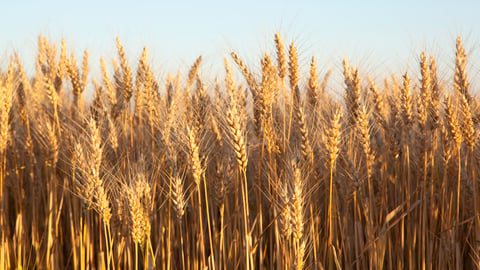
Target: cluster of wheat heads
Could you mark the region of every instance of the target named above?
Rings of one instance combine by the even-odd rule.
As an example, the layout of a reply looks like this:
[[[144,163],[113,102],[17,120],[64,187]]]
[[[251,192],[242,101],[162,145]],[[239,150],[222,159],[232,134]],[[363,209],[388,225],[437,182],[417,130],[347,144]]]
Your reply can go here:
[[[81,66],[62,40],[60,47],[39,36],[35,75],[28,77],[18,56],[12,55],[7,69],[0,72],[0,184],[1,268],[101,269],[138,268],[178,269],[335,269],[425,269],[480,268],[479,167],[478,129],[480,118],[479,102],[469,85],[466,70],[467,57],[460,38],[457,42],[454,78],[440,80],[434,59],[421,52],[417,70],[387,79],[382,88],[343,61],[344,89],[334,89],[345,94],[343,99],[335,99],[325,91],[331,72],[319,80],[316,61],[313,57],[306,79],[300,74],[295,43],[285,46],[280,35],[275,34],[276,60],[265,54],[260,61],[261,75],[253,73],[235,52],[225,58],[225,80],[208,83],[200,76],[201,56],[194,62],[184,80],[180,74],[159,82],[148,63],[148,50],[144,49],[133,72],[121,42],[117,39],[118,58],[113,59],[111,68],[101,59],[101,75],[90,81],[88,51],[84,53]],[[86,103],[84,89],[94,87],[94,100]],[[233,75],[237,71],[243,75],[241,81]]]

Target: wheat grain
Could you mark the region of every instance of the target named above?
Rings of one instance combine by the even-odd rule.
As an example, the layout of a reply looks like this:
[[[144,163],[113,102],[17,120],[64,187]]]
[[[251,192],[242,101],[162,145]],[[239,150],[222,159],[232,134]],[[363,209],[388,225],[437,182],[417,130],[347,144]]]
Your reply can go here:
[[[113,87],[110,79],[108,75],[106,65],[103,57],[102,57],[100,63],[101,61],[101,68],[103,85],[104,85],[108,99],[110,107],[110,108],[114,108],[117,102],[116,92]]]
[[[117,36],[116,43],[117,49],[119,57],[122,73],[123,76],[122,81],[122,88],[124,97],[126,102],[128,103],[132,95],[132,75],[131,70],[128,64],[124,50],[119,38]]]
[[[275,35],[275,41],[277,57],[277,64],[278,74],[279,78],[283,81],[286,76],[287,72],[287,63],[286,58],[285,49],[281,35],[277,32]]]
[[[450,136],[450,137],[458,146],[461,144],[462,140],[462,136],[459,124],[457,120],[455,111],[454,111],[452,102],[450,96],[446,94],[444,99],[446,100],[444,102],[445,106],[445,116],[447,120],[448,129]]]
[[[198,70],[202,60],[202,56],[199,56],[191,67],[188,73],[187,86],[187,90],[192,85],[195,80],[196,79]]]
[[[294,161],[291,166],[293,171],[292,179],[293,191],[291,204],[291,208],[292,214],[291,219],[294,239],[298,242],[303,238],[303,234],[304,230],[303,226],[304,224],[304,208],[305,204],[304,191],[305,184],[298,164]]]
[[[312,57],[310,68],[310,75],[308,83],[307,92],[307,101],[313,109],[314,108],[315,108],[318,101],[318,92],[317,92],[319,88],[318,83],[317,65],[316,62],[315,57]]]
[[[197,133],[194,128],[187,126],[187,132],[188,140],[190,155],[190,163],[194,181],[198,188],[199,184],[200,186],[201,177],[203,173],[203,170],[202,165],[200,159],[199,147],[197,139]]]
[[[129,210],[130,216],[131,235],[132,239],[136,244],[143,245],[145,239],[144,216],[143,209],[142,209],[139,196],[132,187],[128,187],[126,191],[126,197],[128,201]]]
[[[475,145],[477,137],[477,132],[474,125],[472,117],[471,109],[468,102],[468,101],[464,94],[460,97],[461,101],[462,123],[462,127],[463,137],[465,141],[465,142],[470,149],[473,149]]]
[[[239,168],[242,171],[246,170],[248,160],[247,155],[246,145],[244,131],[241,125],[240,118],[239,114],[236,108],[237,105],[234,103],[232,103],[227,110],[226,116],[226,120],[228,127],[230,142],[232,146]]]
[[[280,219],[279,219],[281,231],[283,236],[285,240],[289,239],[293,231],[292,224],[292,215],[290,198],[289,194],[288,185],[286,181],[284,184],[280,186],[279,196],[280,200]]]
[[[360,142],[366,159],[367,175],[369,179],[373,172],[373,164],[375,160],[375,156],[371,147],[370,146],[370,136],[371,138],[370,132],[368,116],[367,110],[365,106],[359,111],[358,123],[358,129],[360,137]]]
[[[78,96],[83,92],[82,87],[82,85],[79,77],[79,73],[74,53],[72,53],[70,59],[69,64],[67,67],[69,77],[70,77],[73,89],[72,92],[73,93],[75,98],[78,99]]]
[[[347,107],[348,115],[348,119],[349,123],[353,126],[356,124],[359,110],[360,108],[360,81],[358,71],[357,69],[353,69],[353,71],[344,71],[345,75],[345,82],[347,86],[346,91],[345,98],[345,102]],[[345,65],[344,69],[349,69],[348,64],[345,59]]]
[[[174,208],[176,213],[177,221],[181,222],[183,217],[185,213],[185,209],[187,205],[186,198],[187,197],[184,192],[184,183],[183,179],[179,176],[177,175],[173,175],[171,179],[172,187],[172,200]]]
[[[88,81],[88,72],[89,68],[88,61],[88,50],[85,50],[84,52],[82,66],[82,74],[80,83],[82,91],[86,88]]]
[[[437,70],[435,58],[430,57],[429,62],[430,60],[430,66],[431,90],[430,107],[429,113],[430,117],[429,119],[431,128],[434,129],[438,128],[440,124],[440,107],[441,91],[439,83],[439,80],[437,76]]]
[[[289,47],[289,60],[288,65],[289,75],[289,79],[292,93],[297,86],[299,81],[299,73],[298,66],[297,51],[294,42],[292,42]]]
[[[407,127],[407,128],[411,127],[412,123],[412,100],[410,84],[410,80],[408,75],[407,71],[403,77],[403,86],[401,89],[401,101],[402,117],[403,125]]]
[[[469,92],[469,85],[466,73],[466,65],[467,57],[463,45],[461,37],[457,37],[456,44],[456,54],[455,65],[454,84],[455,90],[466,97],[469,101],[471,98]]]
[[[244,76],[251,91],[253,96],[255,98],[257,94],[258,88],[257,84],[252,74],[248,68],[235,52],[231,52],[231,56],[234,61],[237,65]]]

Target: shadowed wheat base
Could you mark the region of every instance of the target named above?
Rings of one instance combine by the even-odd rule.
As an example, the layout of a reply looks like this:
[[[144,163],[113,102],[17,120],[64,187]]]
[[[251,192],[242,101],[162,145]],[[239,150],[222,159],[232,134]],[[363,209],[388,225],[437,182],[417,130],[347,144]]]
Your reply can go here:
[[[435,58],[420,52],[418,69],[386,79],[382,87],[343,60],[344,89],[333,89],[344,94],[344,100],[333,99],[326,91],[331,71],[318,75],[316,59],[312,57],[309,74],[302,78],[295,43],[285,46],[280,35],[275,34],[276,57],[265,54],[259,62],[262,74],[254,74],[234,51],[225,60],[225,80],[210,84],[200,75],[201,57],[196,60],[185,79],[179,74],[158,81],[148,63],[148,49],[143,50],[135,69],[127,60],[122,43],[117,39],[118,58],[100,61],[101,73],[95,81],[89,71],[88,51],[84,53],[81,65],[77,64],[75,54],[68,52],[64,41],[58,46],[39,36],[35,76],[27,77],[18,56],[12,54],[8,68],[0,72],[0,224],[1,230],[0,269],[134,269],[143,268],[170,269],[429,269],[480,269],[480,208],[478,135],[480,116],[479,101],[472,93],[466,71],[467,58],[461,39],[457,39],[454,78],[438,78]],[[87,84],[95,88],[93,102],[83,101]],[[234,69],[244,75],[241,79],[234,80]]]

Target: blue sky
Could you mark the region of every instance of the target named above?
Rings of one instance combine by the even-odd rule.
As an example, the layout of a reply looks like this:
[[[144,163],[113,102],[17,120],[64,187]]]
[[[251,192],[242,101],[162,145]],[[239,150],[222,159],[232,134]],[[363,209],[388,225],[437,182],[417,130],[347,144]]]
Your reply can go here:
[[[417,70],[416,64],[419,52],[423,49],[438,58],[446,75],[452,67],[456,35],[462,34],[470,57],[472,77],[478,77],[480,65],[474,63],[479,59],[478,47],[480,40],[480,20],[475,18],[480,14],[480,1],[261,1],[128,1],[26,1],[3,3],[0,19],[0,63],[4,65],[12,51],[18,51],[28,68],[34,69],[32,58],[36,49],[37,36],[41,33],[55,42],[64,37],[69,48],[75,51],[79,59],[83,50],[88,47],[91,56],[90,65],[93,71],[98,70],[100,56],[115,57],[115,36],[119,36],[133,65],[145,45],[149,46],[150,60],[159,76],[174,73],[179,69],[186,73],[188,68],[198,55],[203,55],[204,60],[202,68],[204,74],[222,74],[223,58],[234,49],[252,66],[258,66],[259,58],[265,51],[274,53],[273,35],[277,30],[281,33],[286,43],[295,40],[300,54],[300,63],[306,68],[312,55],[317,56],[320,69],[330,68],[339,73],[342,59],[345,55],[352,63],[375,77],[391,72],[403,72],[407,69]]]

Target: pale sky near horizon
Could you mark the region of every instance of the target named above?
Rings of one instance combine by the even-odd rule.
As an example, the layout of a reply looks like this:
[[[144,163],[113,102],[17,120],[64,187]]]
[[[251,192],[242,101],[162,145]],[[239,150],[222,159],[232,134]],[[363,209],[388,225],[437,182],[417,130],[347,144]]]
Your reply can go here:
[[[160,77],[180,69],[185,74],[197,56],[202,55],[204,60],[202,66],[203,74],[223,76],[223,59],[234,49],[253,68],[258,67],[260,58],[265,52],[274,53],[273,35],[278,30],[287,44],[293,40],[297,44],[300,57],[300,63],[306,69],[312,55],[317,56],[320,70],[332,69],[340,73],[343,56],[374,77],[394,72],[403,72],[407,69],[417,71],[418,55],[422,49],[437,57],[448,75],[453,65],[456,35],[462,36],[469,55],[471,78],[475,81],[480,75],[479,53],[480,37],[480,1],[249,1],[234,2],[220,1],[65,1],[24,1],[4,2],[0,19],[0,65],[4,67],[10,53],[14,51],[18,52],[30,70],[34,70],[33,59],[36,52],[37,37],[39,33],[58,43],[64,36],[69,49],[74,50],[80,60],[83,49],[88,49],[91,55],[89,62],[93,72],[99,69],[99,58],[102,54],[106,59],[116,57],[115,37],[119,36],[134,67],[144,45],[149,47],[149,59]]]

